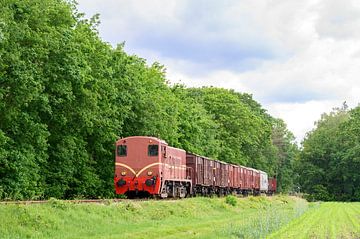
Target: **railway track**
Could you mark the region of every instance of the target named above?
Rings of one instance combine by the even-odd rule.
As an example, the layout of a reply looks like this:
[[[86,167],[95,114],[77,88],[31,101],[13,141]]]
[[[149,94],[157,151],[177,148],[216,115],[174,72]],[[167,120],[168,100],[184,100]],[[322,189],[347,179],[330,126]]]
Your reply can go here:
[[[88,203],[103,204],[120,202],[133,201],[142,201],[157,200],[155,199],[149,199],[146,198],[142,199],[91,199],[71,200],[59,200],[59,201],[77,204]],[[0,201],[0,205],[13,204],[41,204],[50,203],[53,201],[51,200],[28,200],[24,201]]]

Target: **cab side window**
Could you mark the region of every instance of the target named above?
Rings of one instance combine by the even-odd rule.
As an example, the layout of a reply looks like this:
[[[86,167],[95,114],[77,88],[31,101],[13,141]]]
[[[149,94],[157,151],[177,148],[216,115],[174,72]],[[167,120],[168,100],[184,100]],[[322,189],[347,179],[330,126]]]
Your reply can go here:
[[[148,156],[158,156],[159,150],[159,149],[158,145],[148,145]]]
[[[127,156],[127,146],[125,145],[118,145],[117,150],[117,155],[121,157],[123,157]]]

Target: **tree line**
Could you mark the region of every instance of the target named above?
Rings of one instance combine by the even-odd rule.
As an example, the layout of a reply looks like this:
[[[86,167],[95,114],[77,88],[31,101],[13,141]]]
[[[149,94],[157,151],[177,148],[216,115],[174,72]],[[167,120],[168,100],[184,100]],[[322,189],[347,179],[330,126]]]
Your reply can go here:
[[[146,135],[160,137],[173,146],[216,159],[261,169],[278,178],[280,191],[290,191],[293,186],[294,159],[298,151],[292,133],[288,131],[284,122],[269,115],[263,107],[248,94],[215,87],[192,88],[169,84],[164,67],[158,63],[150,65],[141,57],[126,54],[123,43],[114,48],[100,38],[97,29],[99,22],[97,15],[88,20],[77,10],[75,3],[63,0],[5,0],[0,2],[0,199],[6,199],[87,198],[114,197],[113,181],[114,169],[114,143],[118,138],[134,135]]]
[[[360,106],[353,109],[349,110],[345,102],[342,107],[334,108],[332,112],[323,114],[320,120],[316,122],[315,128],[307,134],[303,142],[303,146],[297,162],[299,175],[298,183],[303,191],[309,194],[310,199],[330,201],[334,200],[343,201],[360,201]]]

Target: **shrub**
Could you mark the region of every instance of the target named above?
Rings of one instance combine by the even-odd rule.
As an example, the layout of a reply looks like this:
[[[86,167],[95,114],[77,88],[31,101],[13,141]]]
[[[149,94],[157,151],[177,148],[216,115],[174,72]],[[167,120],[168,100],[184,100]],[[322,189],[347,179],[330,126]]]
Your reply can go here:
[[[332,195],[328,192],[325,186],[321,185],[314,185],[312,189],[312,193],[308,195],[305,195],[305,199],[309,201],[330,201],[334,199]]]
[[[236,206],[237,202],[237,198],[236,197],[232,195],[228,195],[225,200],[226,203],[233,206]]]

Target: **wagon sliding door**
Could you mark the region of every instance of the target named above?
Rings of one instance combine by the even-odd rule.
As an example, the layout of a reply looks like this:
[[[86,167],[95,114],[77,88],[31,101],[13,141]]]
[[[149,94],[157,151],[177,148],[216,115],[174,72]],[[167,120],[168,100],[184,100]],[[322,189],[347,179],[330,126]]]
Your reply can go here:
[[[204,185],[209,186],[213,185],[213,169],[212,161],[206,158],[203,158],[204,166]]]
[[[203,185],[204,183],[204,161],[202,157],[196,157],[197,167],[197,180],[198,184]]]

